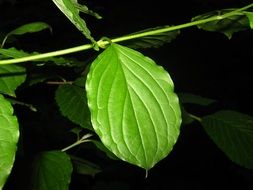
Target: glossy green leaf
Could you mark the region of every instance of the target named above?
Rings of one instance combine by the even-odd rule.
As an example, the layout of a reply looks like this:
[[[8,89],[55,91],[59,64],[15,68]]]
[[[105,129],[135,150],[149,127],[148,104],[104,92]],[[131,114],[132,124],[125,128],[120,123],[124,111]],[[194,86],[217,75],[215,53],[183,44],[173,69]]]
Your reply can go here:
[[[180,93],[178,94],[180,101],[180,102],[184,104],[185,103],[194,104],[204,106],[208,106],[216,102],[216,100],[208,98],[203,97],[201,96],[188,93]]]
[[[45,29],[50,29],[51,32],[52,30],[51,25],[50,27],[47,23],[41,22],[32,22],[34,23],[29,23],[21,26],[10,32],[6,35],[2,43],[2,48],[4,44],[8,38],[9,37],[13,35],[22,35],[28,33],[33,33],[41,31]]]
[[[94,48],[97,49],[98,47],[96,44],[96,42],[92,36],[91,35],[90,31],[87,26],[86,23],[79,15],[80,9],[82,13],[83,12],[88,12],[88,10],[86,10],[87,7],[78,3],[77,0],[53,0],[53,1],[56,5],[65,15],[85,36],[88,39],[94,44]],[[87,11],[84,11],[85,10]]]
[[[33,164],[32,178],[31,183],[32,181],[31,189],[34,190],[68,190],[69,184],[71,180],[72,168],[72,164],[70,160],[70,158],[66,153],[59,151],[49,151],[47,152],[43,152],[36,156],[36,157]]]
[[[180,30],[173,30],[175,31],[166,32],[153,35],[151,35],[126,41],[121,43],[131,48],[137,49],[142,48],[149,48],[153,47],[157,48],[165,44],[165,43],[169,43],[173,40],[180,34]],[[159,26],[161,27],[157,27],[144,30],[135,33],[129,34],[132,35],[133,35],[145,32],[151,32],[151,31],[164,28],[169,26]]]
[[[8,95],[16,97],[15,96],[15,92],[16,88],[24,82],[26,78],[26,71],[23,67],[15,65],[1,65],[0,68],[0,93],[8,94]]]
[[[73,167],[75,172],[83,175],[89,175],[93,177],[98,173],[102,172],[101,171],[101,168],[97,165],[91,162],[81,158],[73,156],[71,156],[72,164],[73,162]]]
[[[227,111],[220,111],[214,114],[207,116],[202,119],[202,123],[206,132],[222,151],[233,161],[238,164],[247,168],[253,169],[253,117],[248,115],[233,111],[225,110]]]
[[[156,65],[154,61],[134,50],[117,44],[111,44],[92,64],[86,82],[86,89],[93,127],[105,146],[119,158],[128,162],[139,166],[147,170],[153,167],[159,161],[169,154],[178,138],[181,119],[180,108],[177,96],[173,91],[174,87],[173,83],[168,73],[161,67]]]
[[[87,101],[85,89],[75,85],[66,84],[64,85],[60,85],[56,91],[55,99],[63,116],[64,116],[71,120],[72,122],[77,124],[84,128],[88,129],[93,130],[90,119],[90,113],[87,105]]]
[[[43,59],[33,60],[33,62],[50,62],[56,65],[63,66],[75,66],[82,65],[84,64],[74,59],[67,58],[63,57],[48,57]],[[6,57],[4,58],[19,58],[33,55],[37,55],[41,53],[35,52],[29,53],[25,52],[22,50],[17,50],[16,48],[12,47],[13,48],[4,49],[0,49],[0,54],[4,56]]]
[[[223,19],[221,15],[236,10],[234,9],[223,9],[225,10],[214,11],[201,15],[192,18],[192,21],[195,21],[209,18],[214,17],[221,18],[214,21],[198,25],[198,28],[208,31],[216,32],[220,32],[224,34],[230,39],[232,38],[233,33],[241,31],[248,29],[250,24],[248,19],[244,12],[239,12],[236,14],[227,18]]]
[[[19,134],[18,123],[16,116],[13,115],[13,109],[9,101],[7,101],[0,93],[0,189],[2,189],[10,173],[15,159],[15,155],[17,147],[17,143],[19,138]]]

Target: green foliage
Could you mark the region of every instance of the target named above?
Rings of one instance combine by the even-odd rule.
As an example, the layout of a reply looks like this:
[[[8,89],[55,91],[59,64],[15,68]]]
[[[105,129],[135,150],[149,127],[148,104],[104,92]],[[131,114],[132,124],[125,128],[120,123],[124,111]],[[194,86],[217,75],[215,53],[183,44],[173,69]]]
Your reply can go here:
[[[159,161],[168,155],[176,141],[179,134],[179,129],[181,121],[179,104],[177,96],[173,91],[174,87],[173,83],[168,73],[162,68],[156,65],[154,61],[133,50],[126,47],[115,44],[111,44],[92,64],[87,78],[86,87],[89,108],[90,108],[93,127],[100,137],[103,144],[117,156],[124,160],[148,170],[154,166]],[[117,89],[120,85],[120,91]]]
[[[68,190],[68,187],[71,180],[72,166],[70,159],[70,158],[66,153],[58,151],[49,151],[47,152],[43,152],[38,155],[37,156],[34,161],[33,165],[33,169],[31,189],[34,190]]]
[[[201,108],[208,109],[216,100],[186,93],[179,94],[180,103],[174,89],[174,84],[168,73],[151,59],[132,49],[159,47],[174,40],[179,34],[181,30],[189,27],[196,26],[201,29],[223,33],[230,39],[235,32],[242,31],[253,27],[253,13],[250,9],[253,3],[240,9],[226,9],[208,13],[194,17],[191,22],[175,26],[160,26],[144,30],[112,39],[104,37],[96,43],[84,21],[80,16],[81,11],[100,20],[101,16],[84,5],[79,4],[77,0],[52,0],[56,5],[92,44],[88,44],[63,50],[41,54],[37,52],[28,53],[13,47],[6,49],[0,48],[0,189],[2,189],[13,167],[17,143],[19,137],[18,122],[10,103],[26,106],[33,111],[38,111],[33,105],[17,100],[15,91],[23,83],[22,93],[28,88],[44,82],[49,85],[59,85],[55,92],[55,100],[62,115],[74,123],[74,126],[67,126],[67,134],[76,134],[76,142],[67,146],[60,151],[54,151],[40,152],[33,162],[31,183],[31,189],[42,190],[67,190],[71,181],[72,172],[83,175],[94,176],[102,171],[102,167],[78,155],[80,149],[86,148],[85,155],[90,156],[87,150],[97,148],[105,153],[107,157],[115,161],[120,159],[127,162],[145,169],[147,171],[171,152],[179,136],[181,121],[185,125],[198,121],[217,146],[234,162],[247,168],[253,169],[253,120],[252,116],[232,111],[220,111],[216,113],[200,117],[191,113],[186,109],[188,105],[196,104]],[[3,36],[2,47],[10,36],[36,32],[52,28],[44,22],[34,22],[22,26]],[[73,58],[55,57],[84,50],[106,48],[92,63],[81,62]],[[51,109],[50,105],[46,104],[48,113],[43,113],[45,121],[57,111]],[[49,69],[59,68],[59,73],[43,71],[49,65],[54,67]],[[28,63],[21,66],[11,64],[24,62],[32,61],[33,67]],[[66,78],[61,72],[64,66],[68,73]],[[69,150],[84,143],[86,144],[75,149],[74,153]],[[59,81],[48,81],[54,79],[62,79]],[[122,42],[125,46],[117,45]],[[34,72],[41,68],[41,72]],[[44,112],[39,107],[39,112]],[[88,128],[89,133],[84,133]],[[57,115],[57,119],[63,119]]]
[[[24,82],[26,78],[26,73],[25,68],[20,66],[14,65],[2,65],[4,66],[0,66],[0,93],[3,93],[14,97],[16,96],[15,93],[16,88]]]
[[[220,111],[214,114],[206,116],[202,120],[202,124],[206,132],[217,145],[230,159],[238,164],[243,166],[247,168],[253,169],[253,148],[252,150],[253,144],[253,117],[248,115],[233,111],[227,110],[225,111]]]
[[[15,159],[15,155],[17,147],[16,147],[19,137],[18,122],[16,116],[13,115],[13,109],[10,103],[0,94],[0,189],[2,189],[11,171]]]

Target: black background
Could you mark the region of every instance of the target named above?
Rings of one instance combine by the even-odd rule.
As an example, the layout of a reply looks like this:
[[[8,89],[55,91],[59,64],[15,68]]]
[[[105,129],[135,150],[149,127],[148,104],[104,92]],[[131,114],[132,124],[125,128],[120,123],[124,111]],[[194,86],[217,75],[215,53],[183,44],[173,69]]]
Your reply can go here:
[[[164,66],[171,76],[174,82],[176,92],[187,92],[215,99],[219,102],[208,108],[193,106],[189,106],[190,111],[201,116],[222,109],[233,109],[252,116],[252,99],[253,95],[252,84],[253,80],[251,67],[253,55],[252,43],[253,39],[253,34],[250,30],[236,33],[230,41],[222,34],[203,31],[193,27],[183,30],[176,40],[157,49],[140,50],[141,52],[155,60],[157,64]],[[210,139],[198,123],[182,126],[179,139],[170,155],[149,171],[149,176],[145,180],[145,171],[122,161],[113,161],[106,159],[98,158],[96,153],[86,147],[85,151],[81,153],[86,158],[97,163],[103,168],[103,172],[93,178],[83,175],[73,174],[71,188],[75,190],[84,189],[196,189],[206,190],[220,188],[233,189],[253,189],[253,175],[252,170],[248,170],[233,163],[222,153]],[[175,25],[189,22],[191,17],[210,11],[218,9],[244,6],[252,1],[224,0],[191,0],[185,1],[181,0],[173,1],[156,0],[144,1],[89,0],[85,2],[90,8],[97,11],[104,17],[101,21],[84,15],[95,39],[105,36],[110,37],[120,36],[148,28],[163,25]],[[23,128],[24,142],[28,156],[17,158],[13,171],[5,188],[6,190],[19,189],[28,189],[30,163],[35,153],[44,150],[55,148],[62,148],[65,133],[58,129],[69,123],[49,109],[57,109],[54,102],[54,93],[55,87],[49,87],[43,84],[31,88],[24,92],[20,92],[19,97],[40,107],[41,114],[23,114],[20,107],[16,110]],[[21,1],[16,0],[13,4],[8,1],[0,1],[0,32],[7,32],[27,22],[42,21],[49,23],[54,30],[51,36],[48,31],[21,36],[15,46],[30,51],[47,52],[88,43],[81,34],[56,7],[50,0],[38,1],[25,0]],[[73,54],[78,58],[85,60],[97,54],[91,51]],[[49,111],[48,115],[42,114],[43,110]],[[54,135],[62,137],[55,140]]]

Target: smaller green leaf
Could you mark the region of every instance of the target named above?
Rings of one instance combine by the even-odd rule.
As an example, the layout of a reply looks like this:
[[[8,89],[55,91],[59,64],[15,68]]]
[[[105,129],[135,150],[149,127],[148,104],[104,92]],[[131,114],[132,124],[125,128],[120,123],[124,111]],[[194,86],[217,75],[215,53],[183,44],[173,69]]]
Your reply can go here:
[[[14,163],[17,146],[17,144],[19,137],[18,122],[16,116],[13,115],[13,109],[9,101],[7,101],[0,93],[0,189],[2,189],[10,173]]]
[[[6,35],[2,43],[2,47],[3,47],[6,41],[10,36],[15,35],[22,35],[28,33],[33,33],[38,32],[43,30],[48,29],[52,32],[52,30],[51,25],[50,27],[47,23],[41,22],[32,22],[34,23],[29,23],[21,26],[10,32]]]
[[[213,99],[207,98],[200,96],[188,93],[178,93],[179,98],[180,102],[184,104],[187,103],[191,104],[195,104],[203,106],[208,106],[216,102],[217,101]]]
[[[20,66],[14,65],[1,65],[0,68],[0,92],[11,96],[15,97],[15,91],[19,85],[20,85],[25,81],[26,77],[26,72],[25,68]]]
[[[151,35],[126,41],[121,43],[124,44],[124,45],[134,49],[145,48],[150,48],[154,47],[157,48],[165,44],[165,43],[169,43],[173,40],[180,34],[180,30],[175,30],[173,31],[167,32],[155,34],[156,35]],[[169,26],[161,26],[159,27],[151,28],[147,29],[134,33],[130,34],[130,36],[145,32],[152,32],[150,31],[166,28]]]
[[[46,152],[43,152],[36,156],[36,157],[33,164],[33,169],[31,189],[34,190],[66,190],[70,189],[68,187],[71,180],[72,168],[72,164],[70,160],[70,158],[66,153],[59,151],[50,151]]]
[[[213,17],[217,17],[217,20],[198,25],[198,28],[201,29],[208,31],[215,32],[220,32],[224,34],[230,39],[232,38],[233,33],[245,30],[249,28],[249,21],[247,17],[244,12],[236,12],[238,13],[234,15],[226,18],[223,18],[222,15],[233,11],[236,9],[223,9],[225,10],[214,11],[201,15],[192,18],[192,21],[195,21],[209,18]]]
[[[247,168],[253,169],[253,117],[248,115],[233,111],[226,110],[224,111],[220,111],[214,114],[202,118],[202,124],[204,128],[207,133],[220,149],[233,161],[238,164]]]
[[[71,156],[72,164],[73,162],[73,167],[75,172],[83,175],[89,175],[93,177],[98,173],[102,172],[101,171],[101,168],[97,165],[91,162],[81,158],[73,156]]]
[[[85,89],[75,85],[71,85],[68,84],[59,86],[56,92],[55,98],[58,105],[62,114],[73,122],[81,126],[81,127],[93,130],[90,119],[90,114],[87,103],[86,93]]]

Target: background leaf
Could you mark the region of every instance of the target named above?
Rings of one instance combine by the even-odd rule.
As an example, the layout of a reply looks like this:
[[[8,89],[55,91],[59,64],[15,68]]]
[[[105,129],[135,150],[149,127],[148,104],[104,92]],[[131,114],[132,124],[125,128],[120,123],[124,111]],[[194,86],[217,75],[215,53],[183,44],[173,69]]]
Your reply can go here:
[[[122,42],[122,44],[131,48],[137,49],[142,48],[149,48],[153,47],[157,48],[165,44],[165,43],[169,43],[173,40],[180,34],[180,30],[175,30],[173,31],[161,33],[155,35],[151,35],[135,39],[126,41],[127,42]],[[144,30],[134,33],[133,33],[129,35],[134,35],[139,33],[146,32],[150,31],[164,28],[169,26],[159,26],[161,27],[157,27]]]
[[[115,44],[111,44],[92,64],[87,78],[86,87],[89,108],[90,108],[93,127],[105,146],[119,158],[128,162],[139,166],[147,170],[153,167],[159,161],[168,155],[176,141],[178,137],[181,120],[180,108],[177,96],[173,91],[174,87],[173,83],[169,75],[163,68],[156,65],[154,61],[133,50],[126,47]]]
[[[2,43],[2,47],[3,47],[5,43],[8,38],[9,37],[13,35],[22,35],[28,33],[33,33],[41,31],[45,29],[49,29],[52,33],[52,30],[51,25],[50,27],[47,23],[41,22],[32,22],[34,23],[29,23],[21,26],[10,32],[6,35]]]
[[[66,153],[58,151],[49,151],[47,152],[43,152],[38,155],[35,160],[33,164],[32,184],[32,190],[68,190],[68,187],[71,180],[72,169],[72,165],[69,157]]]
[[[233,33],[249,29],[249,24],[250,26],[249,20],[245,14],[244,12],[238,12],[236,15],[228,17],[224,19],[217,20],[203,24],[198,25],[198,28],[208,31],[216,32],[220,32],[224,34],[230,39],[232,38]],[[195,21],[205,19],[216,16],[222,15],[229,12],[236,10],[234,9],[223,9],[225,10],[214,11],[201,15],[192,18],[192,21]]]
[[[75,85],[66,84],[64,85],[60,85],[56,91],[55,99],[63,116],[67,117],[69,119],[76,124],[80,125],[81,127],[93,130],[90,119],[90,114],[87,103],[86,93],[85,89]]]
[[[253,117],[238,112],[226,110],[227,111],[220,111],[214,114],[207,116],[203,118],[202,123],[206,132],[222,151],[233,161],[238,164],[247,168],[253,169]]]
[[[10,173],[14,162],[16,150],[18,148],[16,147],[18,140],[19,136],[18,123],[16,116],[13,115],[13,109],[10,103],[0,94],[0,189],[2,189],[4,185],[6,180]]]
[[[15,97],[15,92],[16,88],[24,82],[26,78],[26,72],[25,68],[20,66],[14,65],[1,65],[0,68],[0,93],[4,93],[11,96]]]

